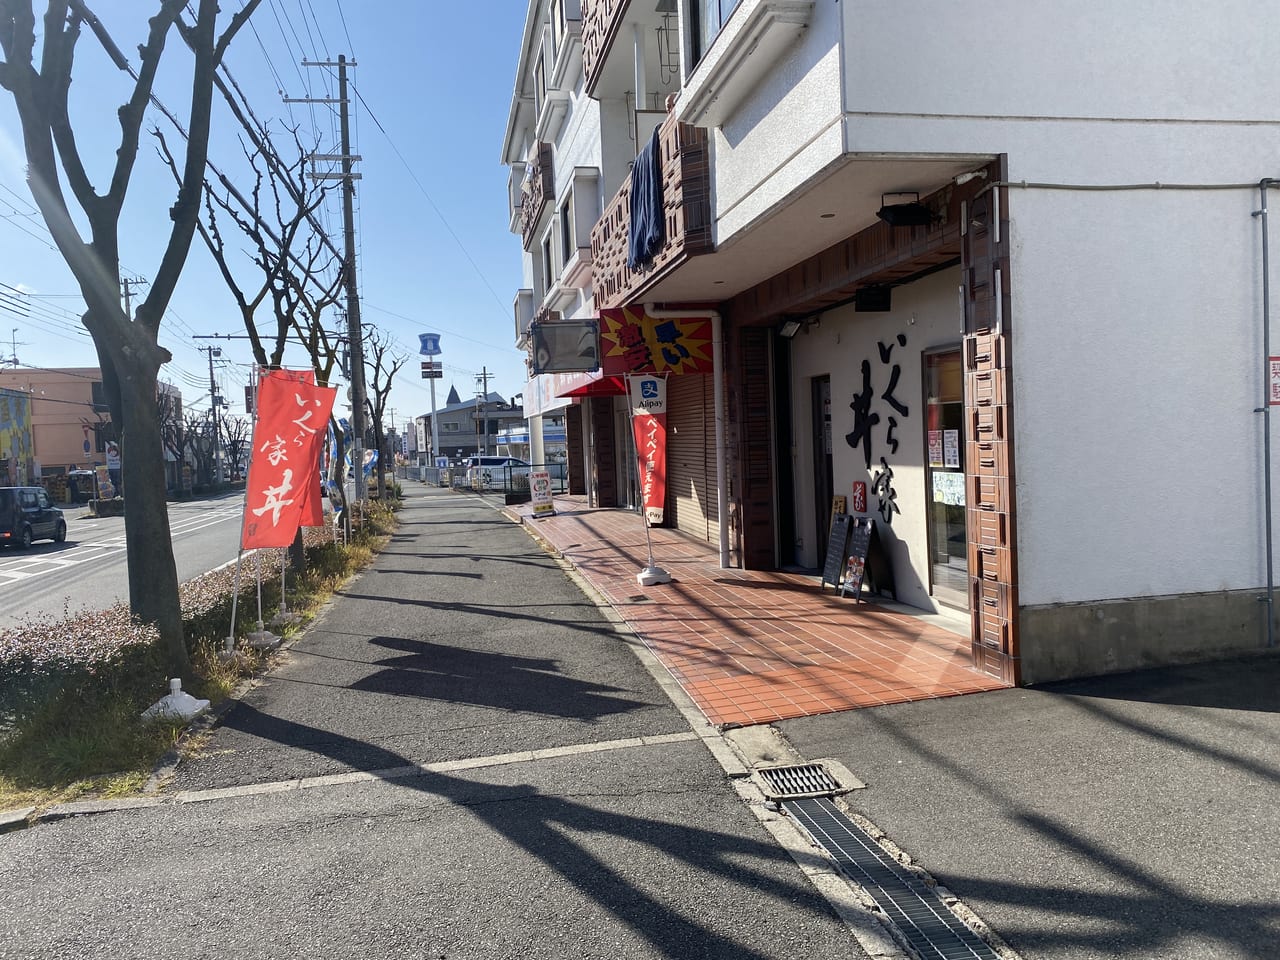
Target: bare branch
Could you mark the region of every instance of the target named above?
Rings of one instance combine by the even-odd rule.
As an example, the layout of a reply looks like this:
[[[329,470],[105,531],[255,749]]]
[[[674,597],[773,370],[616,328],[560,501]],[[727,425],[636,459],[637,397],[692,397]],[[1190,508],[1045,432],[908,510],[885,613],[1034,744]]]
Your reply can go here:
[[[142,122],[146,105],[151,97],[156,74],[168,31],[184,4],[182,0],[162,0],[160,9],[149,22],[150,31],[146,44],[139,48],[140,68],[136,75],[135,87],[130,99],[118,112],[121,129],[121,141],[117,153],[117,161],[105,200],[114,217],[118,216],[136,159]],[[208,12],[207,32],[211,39],[213,30],[212,19],[217,10]],[[197,97],[206,86],[197,79],[194,88]],[[199,78],[200,56],[197,51],[196,77]],[[195,118],[195,98],[193,98],[193,125]],[[206,4],[201,2],[201,13],[203,17]]]
[[[108,55],[119,69],[124,72],[131,72],[128,60],[119,49],[97,16],[90,11],[82,0],[68,0],[68,5],[75,13],[77,17],[88,25]]]
[[[236,34],[245,25],[262,0],[249,0],[241,10],[234,15],[231,22],[216,44],[213,64],[215,68],[221,64],[227,47]]]

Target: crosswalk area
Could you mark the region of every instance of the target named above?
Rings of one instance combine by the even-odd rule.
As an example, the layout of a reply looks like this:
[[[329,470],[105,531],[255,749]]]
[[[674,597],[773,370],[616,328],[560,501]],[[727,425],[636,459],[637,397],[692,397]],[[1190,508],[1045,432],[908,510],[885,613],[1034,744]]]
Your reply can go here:
[[[38,580],[45,577],[65,577],[69,570],[99,563],[120,560],[126,549],[124,518],[100,518],[70,524],[65,544],[38,542],[30,550],[0,549],[0,591],[7,585]],[[197,509],[170,508],[170,535],[175,541],[242,515],[242,500],[203,504]]]

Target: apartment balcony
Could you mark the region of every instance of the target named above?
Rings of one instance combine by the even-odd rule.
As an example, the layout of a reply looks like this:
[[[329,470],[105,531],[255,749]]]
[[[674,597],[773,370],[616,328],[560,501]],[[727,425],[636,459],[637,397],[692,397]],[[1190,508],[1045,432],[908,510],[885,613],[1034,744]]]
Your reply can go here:
[[[691,258],[713,250],[709,163],[706,130],[679,123],[670,115],[659,129],[666,242],[650,264],[634,270],[627,266],[630,216],[630,180],[626,181],[591,232],[592,264],[596,307],[615,308],[637,300],[648,290]]]
[[[531,250],[536,233],[549,203],[554,197],[553,147],[549,142],[537,142],[534,147],[530,161],[531,169],[526,177],[526,188],[521,205],[520,225],[524,250]]]
[[[581,29],[582,59],[585,88],[589,93],[595,89],[609,49],[616,38],[631,0],[581,0],[582,25]]]

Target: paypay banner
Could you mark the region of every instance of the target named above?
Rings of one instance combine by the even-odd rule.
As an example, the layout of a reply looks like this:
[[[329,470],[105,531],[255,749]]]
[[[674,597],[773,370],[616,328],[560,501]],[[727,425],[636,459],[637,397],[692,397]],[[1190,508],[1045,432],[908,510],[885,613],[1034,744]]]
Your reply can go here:
[[[665,500],[666,450],[666,380],[664,376],[640,375],[628,377],[633,429],[638,456],[642,497],[646,521],[652,526],[662,524]]]

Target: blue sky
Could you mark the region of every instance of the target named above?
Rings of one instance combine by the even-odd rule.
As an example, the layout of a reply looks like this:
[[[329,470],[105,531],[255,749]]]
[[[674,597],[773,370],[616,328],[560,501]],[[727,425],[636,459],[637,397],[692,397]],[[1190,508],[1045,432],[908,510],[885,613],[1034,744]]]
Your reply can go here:
[[[509,398],[525,388],[523,353],[514,349],[511,301],[520,283],[520,240],[510,232],[501,151],[526,9],[526,0],[485,0],[467,5],[426,0],[265,0],[228,52],[227,64],[260,119],[296,125],[324,151],[339,152],[336,107],[283,103],[288,98],[336,96],[336,69],[300,66],[300,60],[354,59],[353,152],[359,154],[356,233],[363,322],[382,328],[409,358],[391,393],[396,425],[430,410],[429,382],[419,378],[418,332],[440,333],[445,377],[436,383],[439,406],[452,386],[464,397],[475,394],[482,369],[492,374],[488,388]],[[0,285],[0,304],[23,300],[25,316],[0,307],[0,356],[34,367],[97,366],[96,353],[78,321],[83,304],[29,197],[17,118],[8,91],[0,91]],[[244,333],[239,311],[198,236],[160,334],[175,359],[160,374],[181,389],[186,403],[207,407],[209,366],[202,345],[223,348],[216,374],[234,412],[240,413],[251,357],[247,341],[198,339],[198,335]],[[174,184],[145,131],[159,126],[172,144],[181,142],[168,119],[150,109],[121,228],[122,271],[147,280],[159,264]],[[119,141],[114,111],[127,97],[132,82],[112,65],[87,29],[79,40],[72,90],[73,120],[90,175],[101,190]],[[90,0],[89,5],[134,63],[155,3],[146,0]],[[174,33],[167,47],[155,93],[181,121],[189,110],[190,55]],[[209,157],[236,181],[245,165],[231,114],[215,93],[215,132]],[[326,217],[334,243],[342,246],[342,219],[335,189]],[[223,0],[222,25],[243,2]],[[246,261],[238,274],[250,288],[257,278]],[[305,365],[301,349],[286,353],[286,364]]]

